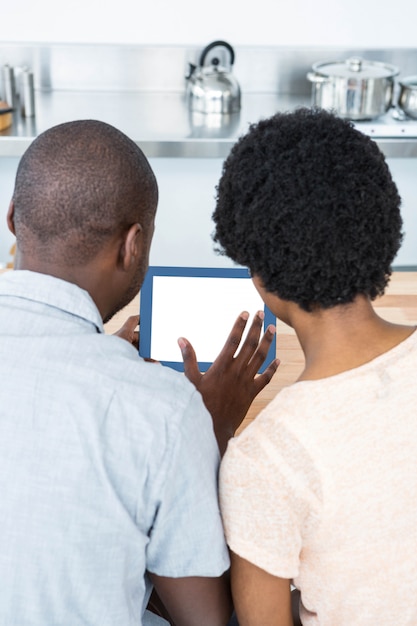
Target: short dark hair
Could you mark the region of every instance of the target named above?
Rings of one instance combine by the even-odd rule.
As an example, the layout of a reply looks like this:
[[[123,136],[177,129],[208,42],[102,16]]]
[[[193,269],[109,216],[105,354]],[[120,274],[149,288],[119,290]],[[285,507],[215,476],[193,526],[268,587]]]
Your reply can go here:
[[[401,200],[383,155],[374,141],[353,127],[352,123],[323,110],[302,108],[289,113],[279,113],[250,127],[248,133],[237,141],[224,164],[221,178],[217,188],[217,202],[213,217],[215,224],[214,240],[219,250],[260,278],[266,290],[309,311],[316,307],[327,308],[343,303],[351,303],[357,294],[364,294],[372,299],[383,293],[392,271],[391,264],[402,242],[400,207]]]
[[[95,120],[80,120],[54,126],[37,137],[22,157],[18,167],[13,198],[15,206],[14,219],[19,248],[30,250],[34,244],[44,246],[44,255],[48,256],[48,247],[57,242],[64,261],[85,261],[94,256],[107,238],[139,221],[144,221],[145,225],[155,212],[158,194],[156,179],[144,154],[132,140],[111,125]]]

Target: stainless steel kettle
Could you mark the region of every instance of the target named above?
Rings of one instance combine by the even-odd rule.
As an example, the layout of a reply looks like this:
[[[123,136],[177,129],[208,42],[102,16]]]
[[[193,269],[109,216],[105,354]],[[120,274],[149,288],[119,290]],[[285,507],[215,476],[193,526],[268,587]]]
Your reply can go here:
[[[232,72],[232,68],[235,57],[234,51],[229,43],[219,40],[211,43],[203,50],[200,57],[199,66],[189,63],[190,69],[187,78],[187,99],[190,110],[201,113],[212,114],[226,114],[240,111],[240,87]],[[226,50],[229,58],[228,63],[221,64],[218,56],[212,54],[207,62],[208,54],[215,48],[221,48]],[[226,56],[222,50],[222,57]]]

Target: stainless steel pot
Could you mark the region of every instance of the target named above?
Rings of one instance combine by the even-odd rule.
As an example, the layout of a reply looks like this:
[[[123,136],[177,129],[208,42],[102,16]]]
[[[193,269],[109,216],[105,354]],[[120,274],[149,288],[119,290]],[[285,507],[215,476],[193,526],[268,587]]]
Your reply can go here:
[[[411,76],[399,81],[400,90],[399,92],[397,105],[409,118],[417,119],[417,76]]]
[[[399,72],[397,67],[383,63],[365,60],[355,57],[342,61],[317,63],[312,66],[313,71],[308,73],[307,77],[312,83],[312,105],[333,111],[341,117],[353,120],[364,120],[376,118],[386,113],[392,104],[394,84],[394,78]]]

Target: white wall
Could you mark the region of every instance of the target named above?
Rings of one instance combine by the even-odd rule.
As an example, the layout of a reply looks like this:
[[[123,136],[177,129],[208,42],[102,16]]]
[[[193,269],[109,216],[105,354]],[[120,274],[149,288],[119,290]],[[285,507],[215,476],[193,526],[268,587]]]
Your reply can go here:
[[[204,159],[162,158],[150,160],[158,180],[160,193],[155,232],[151,250],[150,263],[156,265],[200,266],[215,267],[233,267],[233,263],[227,257],[216,255],[211,235],[214,227],[211,216],[215,206],[215,187],[220,177],[223,159]],[[395,261],[394,266],[417,266],[417,235],[416,182],[417,159],[389,159],[389,165],[403,200],[402,213],[406,235],[401,249]],[[13,189],[15,172],[19,158],[1,158],[0,163],[0,266],[10,260],[9,251],[15,239],[6,228],[6,215]]]
[[[223,159],[184,159],[151,159],[151,164],[159,181],[160,193],[155,232],[151,250],[150,263],[154,265],[164,265],[222,267],[233,267],[234,263],[224,256],[219,256],[214,250],[214,245],[211,237],[214,227],[211,216],[215,206],[215,189],[221,174]],[[401,210],[405,235],[403,244],[394,262],[394,267],[417,266],[417,210],[416,191],[417,159],[398,159],[388,159],[388,164],[402,199]]]
[[[259,0],[248,2],[237,0],[212,0],[206,1],[172,0],[73,0],[67,3],[55,0],[10,0],[3,3],[0,25],[0,42],[64,42],[204,45],[215,39],[225,39],[233,45],[247,45],[372,47],[381,48],[416,46],[417,1],[413,0],[398,0],[394,3],[384,3],[379,0],[301,0]]]

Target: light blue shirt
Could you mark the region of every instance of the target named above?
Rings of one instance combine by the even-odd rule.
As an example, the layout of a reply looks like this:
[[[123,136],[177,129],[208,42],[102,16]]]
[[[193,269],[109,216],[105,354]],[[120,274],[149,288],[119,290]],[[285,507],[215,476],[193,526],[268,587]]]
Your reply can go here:
[[[158,364],[144,362],[125,340],[104,334],[101,317],[89,294],[73,284],[49,276],[27,271],[13,271],[0,276],[0,625],[5,626],[115,626],[140,625],[149,590],[145,571],[168,577],[219,576],[229,565],[217,500],[217,478],[219,455],[210,417],[200,395],[184,376]]]

